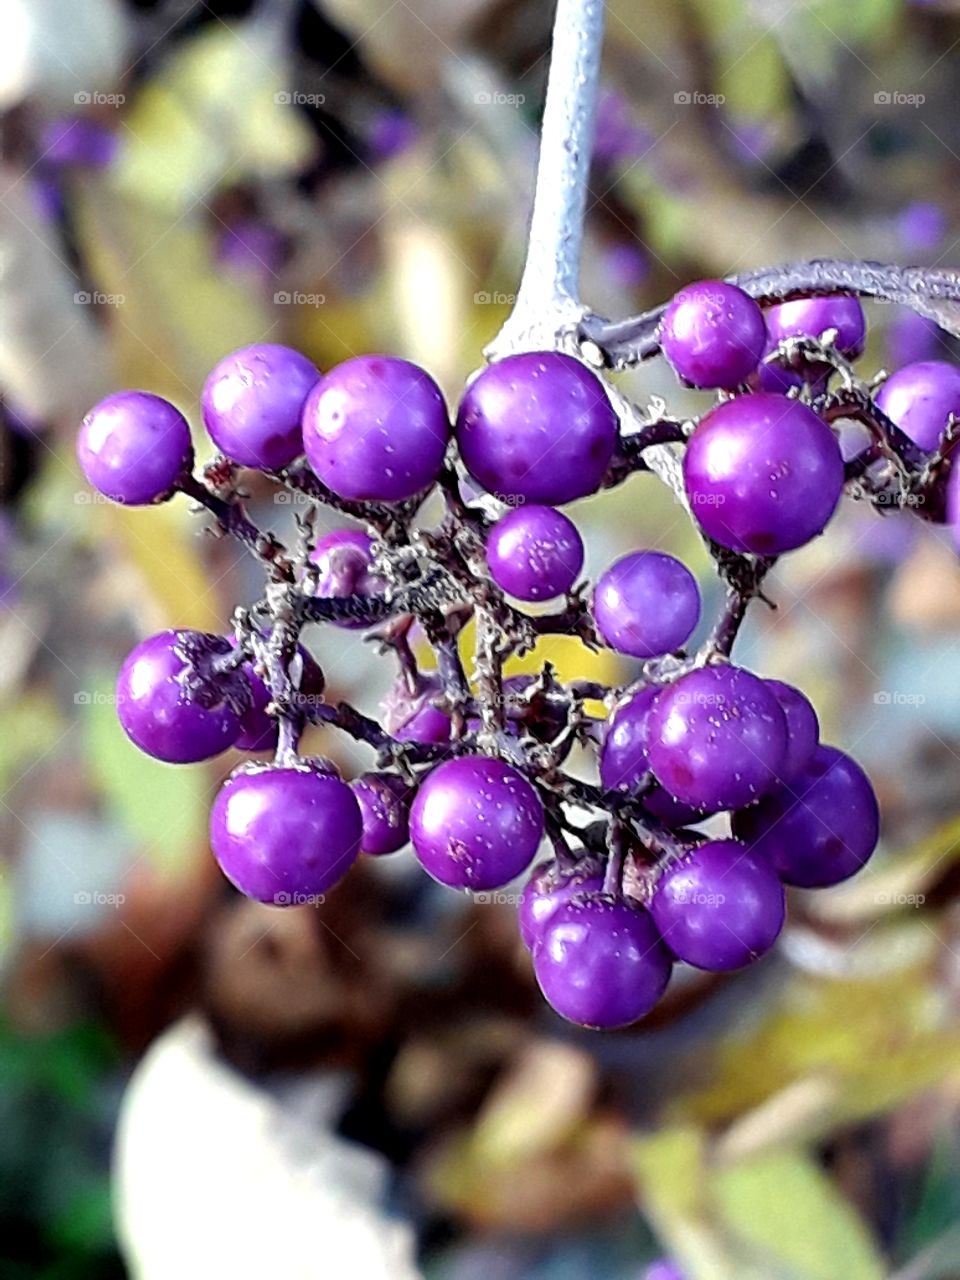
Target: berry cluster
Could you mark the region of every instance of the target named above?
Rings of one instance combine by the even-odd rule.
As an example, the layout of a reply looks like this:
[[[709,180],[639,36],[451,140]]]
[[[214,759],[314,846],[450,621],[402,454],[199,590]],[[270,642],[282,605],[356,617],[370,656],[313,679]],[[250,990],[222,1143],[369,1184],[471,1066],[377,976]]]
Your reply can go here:
[[[203,422],[219,454],[197,479],[188,423],[172,404],[144,392],[119,392],[87,414],[77,444],[83,472],[99,491],[119,503],[150,504],[184,492],[262,561],[268,580],[262,600],[236,612],[232,637],[168,630],[137,645],[120,670],[118,710],[126,734],[146,753],[173,764],[204,760],[228,748],[272,753],[236,768],[213,803],[210,844],[224,873],[245,895],[277,905],[316,900],[363,854],[380,857],[408,844],[431,877],[451,887],[488,892],[524,874],[545,840],[552,855],[533,870],[519,907],[520,931],[546,999],[561,1015],[587,1027],[618,1028],[644,1017],[662,996],[676,960],[709,971],[732,971],[768,951],[784,924],[784,885],[831,886],[857,872],[878,841],[878,805],[864,772],[844,753],[820,743],[817,715],[800,691],[733,665],[729,657],[745,611],[777,557],[821,533],[845,490],[889,508],[891,495],[932,519],[951,519],[950,457],[960,405],[960,369],[930,363],[901,369],[875,392],[848,363],[863,351],[864,315],[855,297],[810,297],[765,308],[729,283],[707,281],[684,290],[659,314],[656,344],[685,384],[720,394],[695,423],[656,417],[627,432],[605,384],[580,356],[553,351],[507,355],[470,381],[453,421],[431,376],[407,361],[380,355],[354,358],[323,375],[298,352],[262,344],[226,356],[203,388]],[[683,448],[682,494],[727,587],[723,609],[696,652],[686,649],[702,615],[698,586],[686,566],[657,550],[637,550],[608,567],[590,593],[577,584],[585,552],[577,526],[557,507],[649,469],[648,449]],[[324,676],[300,641],[306,626],[364,627],[399,660],[399,677],[377,720],[324,698]],[[503,678],[503,663],[549,633],[567,633],[639,660],[638,677],[622,688],[558,680],[549,664],[536,676]],[[302,496],[295,549],[251,523],[236,488],[239,468],[254,468]],[[307,721],[335,726],[376,750],[378,768],[347,784],[327,759],[303,759],[296,749]],[[577,779],[565,766],[575,744],[596,752],[598,782]],[[354,518],[355,526],[317,537],[317,503]],[[855,420],[867,429],[846,458],[833,422]],[[436,671],[420,670],[410,637],[416,627],[435,654]],[[470,620],[476,628],[472,671],[465,670],[461,634]],[[424,516],[430,494],[442,497],[442,515]],[[587,713],[590,699],[606,702],[607,719]]]

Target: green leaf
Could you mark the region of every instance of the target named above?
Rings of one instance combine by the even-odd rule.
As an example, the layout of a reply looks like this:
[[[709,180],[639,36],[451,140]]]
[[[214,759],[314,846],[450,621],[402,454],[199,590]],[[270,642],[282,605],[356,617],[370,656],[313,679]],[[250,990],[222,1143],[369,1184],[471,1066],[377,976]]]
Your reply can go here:
[[[205,840],[210,797],[210,780],[203,768],[180,768],[153,760],[131,744],[120,727],[114,703],[112,682],[104,678],[92,684],[91,702],[83,708],[90,769],[109,807],[157,868],[175,874],[183,869]]]
[[[886,1267],[865,1226],[834,1183],[810,1159],[798,1152],[782,1151],[714,1171],[712,1188],[721,1218],[737,1238],[758,1255],[771,1274],[789,1276],[791,1280],[884,1280]]]

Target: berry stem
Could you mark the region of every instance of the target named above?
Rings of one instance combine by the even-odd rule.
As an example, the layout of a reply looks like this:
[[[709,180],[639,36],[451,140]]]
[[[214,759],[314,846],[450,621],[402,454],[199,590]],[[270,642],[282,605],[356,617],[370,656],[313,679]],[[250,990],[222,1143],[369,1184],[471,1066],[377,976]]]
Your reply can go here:
[[[727,282],[736,285],[763,305],[801,297],[852,295],[906,304],[958,337],[960,333],[960,272],[950,269],[933,269],[827,259],[819,259],[725,276]],[[608,367],[623,369],[659,353],[658,328],[668,304],[664,303],[642,314],[613,322],[590,314],[583,317],[579,331],[581,339],[592,343],[602,354]]]
[[[518,350],[555,350],[561,333],[574,329],[585,311],[578,299],[580,256],[604,22],[604,0],[558,0],[554,22],[550,68],[541,132],[540,151],[525,267],[513,312],[484,354],[493,361]]]

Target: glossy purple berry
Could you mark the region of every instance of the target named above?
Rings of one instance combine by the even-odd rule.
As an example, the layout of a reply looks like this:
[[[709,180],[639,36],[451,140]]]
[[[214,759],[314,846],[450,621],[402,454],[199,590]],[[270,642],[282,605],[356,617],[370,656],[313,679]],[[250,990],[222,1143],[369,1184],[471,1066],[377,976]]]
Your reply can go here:
[[[558,505],[595,492],[607,471],[617,442],[618,418],[601,383],[587,367],[570,355],[554,352],[535,352],[509,356],[487,367],[468,385],[457,416],[456,433],[461,456],[469,472],[486,490],[506,500]]]
[[[312,391],[303,412],[303,439],[308,461],[320,479],[335,493],[347,499],[398,502],[416,495],[435,480],[443,464],[450,433],[449,415],[439,387],[423,369],[403,359],[381,355],[367,355],[350,359],[330,371]]]
[[[188,424],[182,414],[171,403],[160,397],[143,391],[123,391],[107,397],[85,416],[78,435],[77,452],[80,465],[89,483],[99,492],[113,501],[127,505],[145,505],[164,500],[171,495],[179,478],[192,467],[194,456]]]
[[[766,680],[766,685],[775,695],[785,716],[787,728],[787,748],[780,774],[780,781],[787,782],[799,775],[809,764],[819,744],[819,721],[815,710],[809,700],[797,689],[791,685],[777,680]]]
[[[131,651],[121,667],[117,683],[117,707],[119,720],[128,737],[146,754],[169,763],[193,763],[213,757],[233,745],[241,732],[240,718],[214,680],[201,681],[186,654],[186,645],[200,644],[211,653],[230,654],[230,644],[225,638],[184,631],[163,631],[144,640]]]
[[[241,732],[234,744],[239,750],[252,751],[266,751],[275,749],[278,736],[278,726],[276,718],[268,713],[267,708],[271,701],[271,693],[265,681],[258,675],[252,662],[246,662],[242,668],[249,681],[252,699],[250,707],[240,715]]]
[[[781,775],[787,748],[787,721],[775,695],[760,678],[728,663],[697,668],[660,690],[647,717],[646,739],[650,768],[661,785],[678,800],[699,809],[714,811],[746,806],[769,790]]]
[[[383,593],[385,582],[371,571],[373,539],[359,529],[342,529],[328,533],[319,539],[309,557],[310,561],[318,568],[314,595],[320,598],[336,599],[353,595],[370,596]],[[363,629],[367,624],[362,621],[343,620],[336,624],[348,629]]]
[[[436,767],[421,784],[411,810],[410,833],[417,858],[426,871],[437,880],[452,887],[483,891],[500,887],[524,872],[535,855],[544,831],[543,807],[533,787],[516,769],[497,759],[479,756],[466,756],[448,760]]]
[[[772,946],[783,926],[785,909],[784,891],[777,875],[765,858],[753,855],[744,844],[734,840],[718,840],[701,845],[667,866],[658,880],[649,909],[666,945],[677,958],[699,969],[722,972],[737,969],[758,958]]]
[[[764,350],[766,335],[763,315],[757,303],[738,287],[716,280],[706,280],[686,287],[675,296],[665,310],[660,329],[660,343],[664,354],[680,378],[694,387],[733,389],[745,381],[756,368]]]
[[[808,337],[818,339],[829,330],[837,330],[836,349],[848,359],[855,359],[863,353],[866,336],[866,321],[861,303],[857,297],[829,296],[793,300],[773,305],[765,311],[765,320],[768,333],[776,342],[791,337]]]
[[[486,556],[491,576],[500,589],[523,601],[545,601],[568,592],[582,569],[584,557],[583,543],[575,524],[567,516],[551,507],[532,503],[512,510],[498,520],[487,535]]]
[[[717,406],[700,421],[687,446],[683,466],[686,491],[693,514],[709,537],[729,549],[765,556],[778,554],[801,546],[823,530],[837,506],[844,484],[844,467],[839,445],[831,429],[806,405],[779,395],[761,393],[739,396]]]
[[[396,740],[425,743],[441,743],[449,741],[451,732],[451,717],[435,704],[444,695],[441,683],[436,675],[421,675],[416,690],[412,692],[404,680],[398,680],[380,704],[382,725]]]
[[[650,770],[646,746],[646,720],[660,686],[650,686],[643,689],[618,707],[611,717],[600,754],[599,767],[601,783],[605,790],[633,794]],[[647,812],[669,827],[681,827],[698,821],[706,815],[690,806],[682,804],[656,783],[644,793],[642,803]]]
[[[700,595],[695,579],[686,566],[672,556],[654,551],[642,551],[629,554],[616,561],[597,581],[593,601],[593,612],[599,634],[610,648],[635,657],[646,658],[678,650],[686,643],[698,623],[700,615]]]
[[[632,1024],[650,1012],[662,996],[671,974],[671,959],[647,910],[601,894],[584,894],[558,907],[544,930],[533,957],[535,976],[548,1003],[563,1017],[579,1025],[600,1029],[614,1029]]]
[[[299,352],[282,345],[263,343],[239,349],[226,356],[216,365],[206,381],[202,395],[202,414],[208,433],[222,453],[240,465],[274,471],[286,467],[303,452],[300,420],[306,398],[321,376],[314,364]]]
[[[212,850],[224,874],[242,893],[261,902],[277,906],[300,905],[323,894],[345,876],[359,854],[362,831],[361,811],[351,788],[328,770],[316,770],[305,761],[302,767],[242,766],[219,791],[211,812],[210,834]]]
[[[877,393],[876,401],[881,410],[922,449],[932,452],[936,449],[951,414],[960,417],[960,367],[941,360],[930,360],[907,365],[890,376]]]
[[[408,812],[413,793],[411,786],[400,777],[394,774],[366,773],[355,780],[350,786],[360,806],[363,829],[361,844],[362,851],[369,855],[382,855],[395,852],[408,842]]]
[[[834,747],[820,746],[802,775],[762,799],[759,804],[733,816],[733,835],[749,844],[754,853],[768,861],[785,883],[811,888],[833,885],[852,876],[866,863],[876,847],[879,831],[879,810],[872,786],[861,768],[848,756]]]
[[[523,891],[518,907],[518,920],[522,943],[532,953],[539,944],[545,929],[559,907],[579,895],[602,891],[603,873],[597,863],[584,859],[582,863],[569,870],[561,869],[553,860],[540,863],[534,870]]]

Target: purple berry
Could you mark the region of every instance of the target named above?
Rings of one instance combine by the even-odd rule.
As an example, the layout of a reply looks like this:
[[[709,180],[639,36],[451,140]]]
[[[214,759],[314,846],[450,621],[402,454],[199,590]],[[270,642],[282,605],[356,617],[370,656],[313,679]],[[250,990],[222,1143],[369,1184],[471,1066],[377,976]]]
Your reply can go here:
[[[600,1029],[613,1029],[629,1025],[646,1015],[657,1004],[669,981],[672,963],[648,911],[601,894],[584,894],[559,906],[544,930],[534,956],[534,971],[544,996],[557,1013],[575,1024]]]
[[[617,442],[618,419],[602,384],[592,372],[572,356],[554,352],[535,352],[509,356],[484,369],[467,388],[459,409],[456,431],[461,456],[469,472],[487,490],[502,497],[552,505],[562,504],[596,491],[607,471]]]
[[[766,680],[766,685],[775,695],[785,716],[787,727],[787,749],[780,775],[781,782],[788,782],[800,774],[810,762],[819,744],[819,720],[811,702],[798,690],[789,684],[775,680]]]
[[[303,452],[300,418],[306,398],[320,377],[319,371],[305,356],[288,347],[265,343],[242,348],[226,356],[216,365],[206,381],[202,395],[202,414],[208,433],[222,453],[240,465],[274,471],[286,467]]]
[[[249,683],[252,700],[250,707],[240,715],[241,733],[234,744],[238,750],[252,751],[265,751],[275,749],[278,738],[278,724],[276,718],[266,711],[272,696],[266,681],[257,673],[253,661],[242,664],[242,669]],[[297,687],[302,695],[317,700],[321,700],[324,687],[323,673],[307,652],[300,646],[298,650],[299,672]],[[291,664],[291,676],[297,676],[297,660]],[[230,639],[231,646],[236,640]]]
[[[363,828],[361,844],[362,851],[369,855],[381,855],[395,852],[408,842],[408,812],[413,788],[396,774],[365,773],[355,780],[350,786],[360,806]]]
[[[252,699],[251,706],[240,716],[241,732],[234,744],[239,750],[252,751],[266,751],[275,749],[278,737],[278,726],[276,718],[268,713],[266,709],[272,700],[268,684],[257,674],[253,662],[245,662],[242,668],[250,684]]]
[[[362,531],[353,529],[342,529],[328,533],[319,539],[309,557],[318,570],[314,595],[320,598],[333,599],[355,595],[370,596],[382,593],[385,586],[384,581],[371,571],[373,539]],[[362,621],[343,620],[336,624],[347,629],[363,629],[367,624]]]
[[[883,412],[922,449],[932,452],[937,448],[942,433],[951,414],[960,417],[960,368],[945,361],[931,360],[907,365],[897,371],[884,383],[876,397],[876,403]]]
[[[865,344],[866,324],[862,306],[857,298],[837,296],[794,300],[769,307],[765,315],[768,336],[764,354],[773,351],[781,340],[792,337],[807,337],[818,339],[829,329],[837,329],[836,349],[849,360],[862,354]],[[803,361],[799,368],[786,368],[776,363],[760,365],[760,385],[763,390],[785,394],[793,387],[806,383],[818,388],[829,374],[829,366],[819,362]]]
[[[435,701],[443,695],[443,686],[436,675],[420,676],[416,691],[412,692],[404,680],[399,680],[379,705],[384,729],[399,741],[408,741],[428,744],[449,742],[451,732],[451,717],[435,705]]]
[[[451,759],[437,766],[421,784],[410,815],[410,833],[416,855],[424,869],[439,882],[455,887],[482,890],[497,889],[522,873],[535,855],[544,831],[543,807],[533,787],[516,769],[495,758],[474,756]]]
[[[740,668],[723,663],[695,669],[661,690],[657,695],[648,713],[646,735],[650,768],[661,785],[678,800],[700,810],[717,810],[743,807],[758,798],[772,787],[781,774],[787,750],[787,722],[776,696],[761,679]]]
[[[761,393],[739,396],[717,406],[703,418],[690,439],[684,458],[684,479],[692,512],[710,539],[733,550],[767,556],[798,548],[822,531],[837,506],[844,484],[844,466],[838,442],[829,427],[806,405],[779,395]]]
[[[78,117],[65,117],[52,120],[44,129],[41,141],[43,163],[57,166],[87,168],[105,168],[113,161],[119,146],[118,133],[90,119]]]
[[[666,357],[680,378],[695,387],[733,389],[748,378],[755,370],[764,350],[766,336],[763,315],[757,303],[738,287],[715,280],[707,280],[686,287],[674,297],[664,312],[660,332],[660,345]]]
[[[633,793],[650,769],[646,746],[646,723],[648,714],[660,686],[651,686],[641,690],[617,709],[611,718],[601,751],[599,765],[601,785],[607,790]],[[656,783],[643,795],[643,807],[667,827],[680,827],[699,821],[705,814],[678,801]]]
[[[642,551],[629,554],[616,561],[597,581],[593,601],[593,612],[599,634],[610,648],[635,657],[646,658],[675,651],[684,645],[697,625],[700,615],[700,596],[694,576],[681,562],[669,555],[653,551]]]
[[[559,907],[578,895],[602,891],[603,876],[597,864],[585,859],[582,864],[571,870],[561,870],[555,862],[545,861],[535,868],[523,891],[518,908],[518,920],[522,942],[529,952],[533,952],[539,944],[545,929]]]
[[[344,876],[358,856],[362,831],[361,811],[352,790],[331,772],[311,768],[307,761],[300,767],[246,766],[235,772],[219,791],[211,812],[210,841],[215,856],[226,877],[244,894],[265,904],[295,905],[326,892]]]
[[[739,968],[758,958],[772,946],[783,926],[785,909],[784,891],[776,873],[765,859],[752,855],[745,845],[733,840],[720,840],[703,844],[667,866],[658,879],[649,910],[666,944],[677,958],[702,970],[723,972]]]
[[[358,356],[339,365],[322,378],[309,397],[303,412],[303,438],[308,461],[320,479],[335,493],[347,499],[398,502],[416,495],[435,480],[443,464],[450,432],[449,416],[439,387],[423,369],[403,359],[380,355]]]
[[[879,813],[876,798],[868,778],[855,761],[834,747],[821,746],[801,775],[733,818],[734,836],[748,843],[756,854],[766,859],[786,883],[810,888],[833,885],[852,876],[865,864],[875,849],[879,832]]]
[[[641,1280],[687,1280],[687,1275],[678,1264],[666,1257],[652,1262],[644,1271]]]
[[[241,731],[241,720],[213,681],[200,681],[186,654],[185,645],[201,645],[211,653],[230,653],[230,643],[222,637],[184,631],[163,631],[143,641],[134,648],[123,663],[117,680],[117,704],[119,721],[130,739],[146,754],[170,763],[193,763],[213,757],[233,745]]]
[[[78,435],[77,453],[81,468],[91,485],[102,494],[116,502],[128,505],[144,505],[165,500],[171,495],[179,478],[192,467],[194,457],[189,427],[183,415],[169,402],[148,392],[126,390],[107,397],[85,416]]]
[[[567,593],[583,567],[584,547],[577,528],[568,517],[551,507],[532,504],[511,510],[495,524],[487,536],[486,547],[487,563],[493,580],[507,593],[523,601],[543,601]]]
[[[856,297],[834,296],[794,300],[770,306],[765,313],[765,323],[771,346],[786,338],[803,337],[818,339],[828,330],[835,329],[837,333],[836,349],[848,359],[854,359],[862,354],[865,345],[866,323],[862,305]]]

